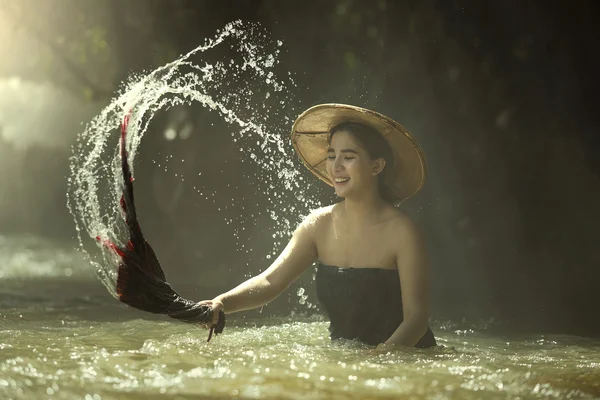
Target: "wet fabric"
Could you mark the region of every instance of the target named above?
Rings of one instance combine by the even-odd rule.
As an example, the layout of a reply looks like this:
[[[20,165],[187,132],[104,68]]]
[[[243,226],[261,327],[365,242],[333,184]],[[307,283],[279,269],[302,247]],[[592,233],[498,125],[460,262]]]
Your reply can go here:
[[[315,281],[317,294],[322,307],[329,318],[330,322],[329,328],[331,339],[354,339],[370,345],[377,345],[386,341],[395,331],[403,320],[401,289],[398,271],[378,268],[342,268],[318,263]],[[415,347],[424,348],[437,345],[430,327]]]
[[[126,134],[129,117],[125,117],[121,127],[121,156],[123,180],[123,192],[120,202],[129,235],[129,239],[125,247],[121,247],[107,240],[97,239],[116,252],[121,258],[116,285],[116,292],[120,301],[132,307],[145,311],[157,314],[164,314],[170,317],[187,323],[206,324],[212,325],[212,307],[205,305],[200,305],[190,300],[185,299],[175,292],[166,280],[165,275],[155,254],[149,243],[145,240],[138,222],[134,202],[133,179],[127,158],[126,143]],[[209,342],[213,333],[218,334],[223,331],[225,324],[225,313],[220,310],[218,323],[211,327],[208,338]]]

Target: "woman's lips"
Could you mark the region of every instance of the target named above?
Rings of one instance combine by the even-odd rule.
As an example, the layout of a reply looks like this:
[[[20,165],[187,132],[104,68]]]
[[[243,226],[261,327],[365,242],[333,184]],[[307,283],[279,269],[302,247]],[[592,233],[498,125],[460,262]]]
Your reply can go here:
[[[336,186],[341,186],[346,184],[350,181],[349,177],[348,180],[341,182],[334,181],[336,180],[334,179],[333,181]]]

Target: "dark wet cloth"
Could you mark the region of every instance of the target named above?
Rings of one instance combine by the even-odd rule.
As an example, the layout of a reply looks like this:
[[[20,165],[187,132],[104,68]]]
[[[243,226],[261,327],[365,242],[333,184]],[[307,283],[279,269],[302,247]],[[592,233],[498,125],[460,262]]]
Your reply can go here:
[[[167,315],[172,318],[188,323],[212,325],[208,338],[209,342],[214,331],[217,335],[223,331],[225,324],[225,314],[220,310],[217,324],[212,324],[212,307],[195,303],[182,297],[171,287],[153,250],[144,237],[137,219],[134,200],[133,179],[129,164],[126,148],[127,126],[130,118],[126,115],[121,126],[121,143],[122,188],[123,192],[120,200],[120,204],[128,231],[128,240],[124,246],[120,246],[108,240],[97,237],[97,240],[117,253],[121,258],[118,268],[116,287],[116,292],[120,301],[131,306],[147,312]]]
[[[370,345],[377,345],[386,341],[395,331],[403,320],[401,289],[398,271],[378,268],[342,268],[318,263],[316,281],[316,289],[319,300],[330,321],[329,328],[331,339],[355,339]],[[415,346],[421,348],[436,346],[436,341],[429,327],[426,333]]]

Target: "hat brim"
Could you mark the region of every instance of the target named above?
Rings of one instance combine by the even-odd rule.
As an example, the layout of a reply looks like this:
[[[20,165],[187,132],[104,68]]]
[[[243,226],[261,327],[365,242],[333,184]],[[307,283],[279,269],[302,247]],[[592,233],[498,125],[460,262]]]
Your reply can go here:
[[[367,125],[377,130],[389,144],[392,150],[394,157],[393,173],[388,173],[388,179],[386,183],[400,201],[413,196],[421,189],[426,179],[427,173],[425,155],[417,140],[402,125],[388,117],[371,110],[344,104],[320,104],[310,108],[300,115],[293,124],[291,136],[293,146],[298,155],[308,169],[315,175],[329,185],[333,186],[325,167],[327,158],[328,137],[331,129],[342,122],[355,122]]]

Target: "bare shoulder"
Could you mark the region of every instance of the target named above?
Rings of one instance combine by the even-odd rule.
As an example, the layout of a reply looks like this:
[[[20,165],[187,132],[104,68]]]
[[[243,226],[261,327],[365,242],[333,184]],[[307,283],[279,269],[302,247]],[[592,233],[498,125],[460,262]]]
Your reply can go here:
[[[311,211],[309,215],[305,217],[301,224],[304,229],[308,229],[314,232],[318,232],[322,230],[325,225],[331,220],[331,216],[333,212],[334,205],[329,205],[331,206],[322,207]]]
[[[400,239],[400,242],[415,245],[420,245],[423,239],[421,232],[417,224],[403,211],[395,208],[392,212],[392,218],[390,218],[390,228],[396,240]]]

